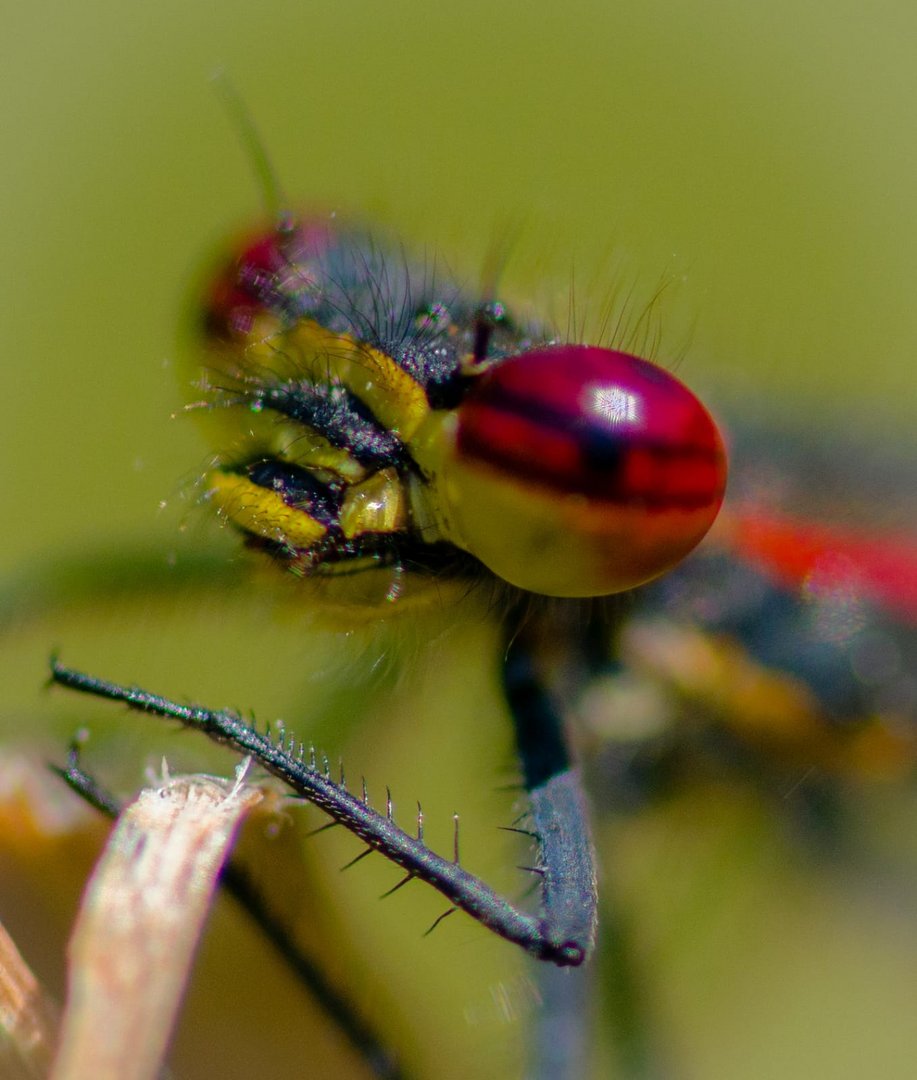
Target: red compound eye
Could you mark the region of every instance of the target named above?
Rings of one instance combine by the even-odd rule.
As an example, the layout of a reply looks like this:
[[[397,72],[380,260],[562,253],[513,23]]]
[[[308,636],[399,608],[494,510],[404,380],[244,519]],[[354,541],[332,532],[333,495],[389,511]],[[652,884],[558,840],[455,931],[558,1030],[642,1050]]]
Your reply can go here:
[[[205,297],[202,306],[204,333],[216,342],[238,342],[250,334],[258,317],[264,314],[287,315],[296,292],[311,281],[313,271],[310,264],[329,247],[331,232],[324,223],[309,219],[247,238],[237,255],[229,260],[216,276]]]
[[[722,502],[726,477],[725,452],[716,424],[695,396],[673,376],[643,360],[620,352],[588,346],[550,346],[512,357],[485,372],[460,407],[454,450],[446,475],[447,520],[459,543],[505,579],[520,587],[552,595],[601,595],[631,588],[668,570],[692,550],[713,523]]]

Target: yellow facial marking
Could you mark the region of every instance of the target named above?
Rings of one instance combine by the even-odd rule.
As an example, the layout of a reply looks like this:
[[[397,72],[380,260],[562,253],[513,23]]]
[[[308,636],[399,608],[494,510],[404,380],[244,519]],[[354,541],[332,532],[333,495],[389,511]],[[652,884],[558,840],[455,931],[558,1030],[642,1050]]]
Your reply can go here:
[[[404,489],[394,469],[386,469],[373,474],[361,483],[350,487],[346,493],[340,515],[340,526],[348,540],[367,532],[390,533],[405,528],[407,521],[407,509]]]
[[[207,476],[209,496],[221,515],[238,527],[259,537],[295,548],[308,548],[323,538],[328,530],[324,525],[310,516],[304,509],[298,509],[287,505],[277,493],[262,487],[241,476],[215,471]]]
[[[407,441],[430,410],[424,389],[386,354],[348,335],[333,333],[312,320],[303,319],[286,335],[292,371],[283,373],[288,376],[303,373],[317,382],[338,381],[345,386],[369,408],[381,425]]]

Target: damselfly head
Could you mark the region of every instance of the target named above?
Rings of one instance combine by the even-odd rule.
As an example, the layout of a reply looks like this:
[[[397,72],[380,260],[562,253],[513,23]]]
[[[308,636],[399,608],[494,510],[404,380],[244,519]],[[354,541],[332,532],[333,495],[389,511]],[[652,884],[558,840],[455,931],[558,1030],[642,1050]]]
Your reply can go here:
[[[307,216],[247,240],[219,272],[203,298],[201,322],[206,398],[232,438],[205,484],[208,496],[220,514],[259,546],[300,573],[338,573],[383,567],[464,578],[484,569],[513,587],[553,597],[601,596],[630,589],[672,568],[700,541],[717,515],[725,489],[726,461],[722,440],[710,415],[687,388],[656,365],[611,349],[559,342],[542,327],[521,327],[494,297],[470,298],[457,283],[380,249],[370,237]]]

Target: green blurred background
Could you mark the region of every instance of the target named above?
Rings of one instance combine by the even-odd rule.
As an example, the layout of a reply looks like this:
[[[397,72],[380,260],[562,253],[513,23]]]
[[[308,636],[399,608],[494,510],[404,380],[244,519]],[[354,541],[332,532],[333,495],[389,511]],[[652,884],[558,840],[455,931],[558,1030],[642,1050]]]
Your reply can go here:
[[[378,222],[417,250],[440,253],[475,283],[492,257],[508,249],[505,290],[566,322],[571,286],[578,323],[595,323],[614,290],[632,321],[666,281],[657,316],[663,339],[655,353],[728,413],[760,402],[816,439],[827,429],[895,448],[914,442],[917,248],[917,142],[911,134],[917,90],[917,8],[901,0],[875,6],[778,2],[424,4],[407,2],[56,3],[10,6],[4,17],[1,108],[4,391],[0,571],[33,606],[2,642],[3,726],[17,737],[34,740],[100,714],[97,727],[150,746],[110,712],[38,694],[49,647],[94,671],[205,700],[322,720],[321,739],[336,754],[335,716],[372,712],[376,724],[353,741],[354,768],[423,801],[445,849],[452,809],[468,817],[466,847],[492,877],[513,851],[492,829],[510,819],[510,799],[494,790],[513,776],[492,684],[493,641],[482,627],[439,628],[431,667],[389,635],[323,635],[252,590],[170,586],[167,597],[117,591],[100,555],[93,597],[38,588],[48,568],[106,549],[166,566],[189,564],[184,547],[226,543],[198,523],[181,491],[207,454],[193,422],[169,417],[192,394],[176,375],[176,326],[203,253],[260,209],[246,157],[208,82],[215,69],[226,69],[254,116],[290,197]],[[713,816],[703,800],[645,820],[620,841],[622,899],[636,912],[653,1014],[678,1077],[912,1076],[917,1053],[912,1013],[916,951],[910,920],[794,860],[754,804],[725,798]],[[516,955],[473,928],[448,926],[421,947],[416,937],[441,906],[425,897],[376,905],[385,867],[334,883],[351,950],[378,973],[410,1022],[423,1076],[516,1076],[533,1002],[530,971]],[[193,1035],[180,1035],[178,1074],[247,1076],[264,1049],[251,1036],[243,1051],[232,1040],[242,1020],[220,1021],[209,998],[191,998],[191,1015],[215,1055],[202,1067]],[[279,1068],[300,1021],[289,985],[246,977],[245,996]],[[225,987],[237,970],[209,944],[201,980]],[[671,899],[656,877],[690,852],[692,869]],[[47,915],[62,927],[69,916],[64,898]],[[345,842],[328,862],[352,855]]]

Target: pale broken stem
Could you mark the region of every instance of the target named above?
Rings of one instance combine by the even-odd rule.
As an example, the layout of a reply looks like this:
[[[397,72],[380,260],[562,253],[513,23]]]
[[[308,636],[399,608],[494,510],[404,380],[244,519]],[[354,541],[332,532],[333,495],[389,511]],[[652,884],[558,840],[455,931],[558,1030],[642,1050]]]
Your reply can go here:
[[[57,1005],[41,987],[4,927],[0,924],[0,1075],[6,1080],[41,1080],[48,1075],[59,1022],[59,1011]]]
[[[244,866],[231,859],[224,865],[220,878],[220,886],[248,915],[306,991],[323,1011],[328,1022],[340,1031],[373,1074],[381,1080],[404,1080],[405,1075],[391,1051],[367,1021],[355,1011],[353,1005],[314,958],[304,951],[291,934],[290,927],[275,915],[267,898],[257,887]],[[52,769],[85,803],[113,820],[119,817],[122,809],[121,803],[80,766],[78,743],[70,747],[66,767]]]
[[[88,884],[69,946],[68,994],[57,1055],[50,1075],[53,1080],[146,1080],[158,1076],[217,880],[241,820],[262,798],[260,790],[243,784],[244,765],[233,782],[202,776],[166,779],[161,787],[145,789],[122,813]]]

